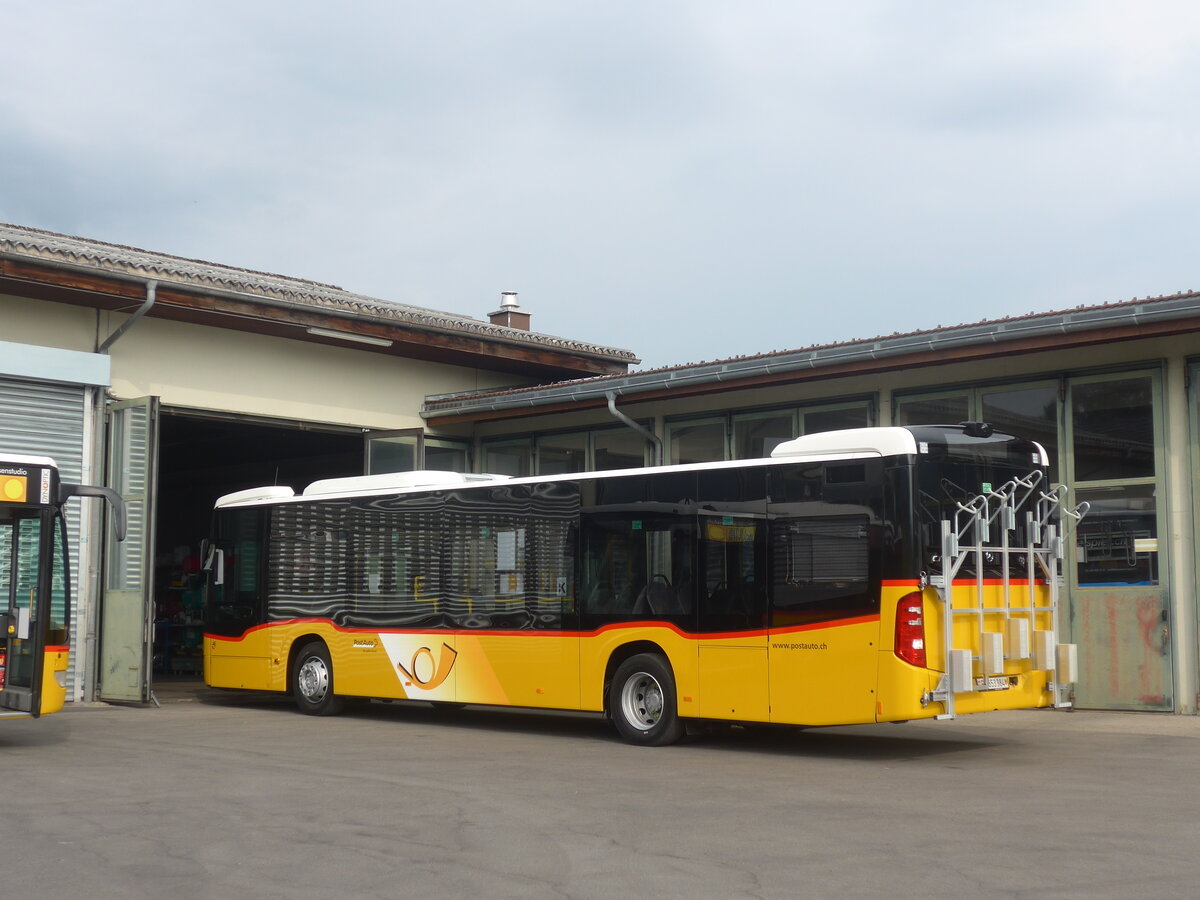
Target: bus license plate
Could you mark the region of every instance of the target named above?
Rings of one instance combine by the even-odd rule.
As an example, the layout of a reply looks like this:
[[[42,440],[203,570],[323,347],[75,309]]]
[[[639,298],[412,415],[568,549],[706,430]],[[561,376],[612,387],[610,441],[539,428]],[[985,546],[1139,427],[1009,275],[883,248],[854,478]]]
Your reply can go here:
[[[975,687],[976,691],[987,691],[1006,690],[1011,686],[1008,676],[988,676],[975,678]]]

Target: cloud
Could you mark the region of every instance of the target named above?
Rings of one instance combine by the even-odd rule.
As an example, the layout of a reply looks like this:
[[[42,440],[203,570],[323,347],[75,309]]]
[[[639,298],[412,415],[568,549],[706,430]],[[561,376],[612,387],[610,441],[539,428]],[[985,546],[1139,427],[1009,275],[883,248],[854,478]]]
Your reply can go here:
[[[518,290],[538,330],[634,349],[651,364],[714,358],[1175,290],[1194,282],[1197,131],[1188,114],[1200,67],[1200,16],[1190,5],[1101,3],[762,5],[693,2],[578,4],[361,2],[338,7],[298,2],[21,5],[6,9],[11,33],[27,34],[0,58],[0,76],[16,87],[0,98],[0,152],[10,177],[0,189],[0,219],[339,284],[380,297],[483,317],[503,290]]]

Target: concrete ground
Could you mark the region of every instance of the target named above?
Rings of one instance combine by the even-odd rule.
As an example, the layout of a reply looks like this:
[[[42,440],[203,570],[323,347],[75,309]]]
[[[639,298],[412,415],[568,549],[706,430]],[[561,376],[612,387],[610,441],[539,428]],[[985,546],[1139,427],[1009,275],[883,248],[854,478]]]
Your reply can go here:
[[[1069,898],[1195,896],[1200,879],[1200,718],[1116,713],[1030,711],[930,722],[803,731],[735,729],[660,750],[628,747],[598,718],[470,708],[448,713],[420,705],[366,704],[334,719],[309,718],[276,697],[170,690],[163,686],[158,709],[77,704],[51,719],[1,722],[0,897],[17,898],[533,897],[1006,897]]]

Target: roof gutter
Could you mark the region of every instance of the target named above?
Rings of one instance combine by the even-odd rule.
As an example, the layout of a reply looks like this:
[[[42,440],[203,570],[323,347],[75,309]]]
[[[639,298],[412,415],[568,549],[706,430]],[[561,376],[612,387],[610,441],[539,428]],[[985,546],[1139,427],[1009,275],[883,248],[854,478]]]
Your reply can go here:
[[[275,309],[303,312],[332,317],[351,317],[385,326],[441,334],[461,338],[465,336],[488,342],[541,350],[566,356],[601,360],[627,365],[640,361],[634,353],[616,348],[558,346],[536,340],[539,333],[510,329],[514,335],[477,332],[445,325],[428,324],[417,321],[385,317],[357,310],[276,298],[251,292],[159,278],[155,282],[184,293],[247,301]],[[38,256],[30,256],[0,249],[0,258],[70,272],[83,273],[129,283],[146,284],[145,277],[105,268],[65,262]],[[501,328],[479,320],[469,320],[484,328]],[[369,302],[369,297],[359,302]]]
[[[110,347],[128,331],[145,315],[156,302],[156,295],[157,281],[150,280],[146,282],[146,298],[135,312],[107,338],[99,346],[96,352],[102,354],[107,353]]]
[[[745,358],[654,372],[599,377],[524,391],[517,390],[498,395],[484,396],[463,393],[427,397],[421,416],[427,419],[525,409],[583,401],[597,401],[609,395],[627,397],[694,385],[713,384],[762,376],[794,373],[868,361],[893,359],[921,352],[935,352],[973,346],[997,345],[1018,340],[1080,333],[1113,327],[1143,326],[1200,317],[1200,294],[1189,294],[1138,303],[1095,307],[1043,316],[1006,320],[783,353],[766,357]]]
[[[611,390],[606,393],[608,409],[613,416],[654,444],[655,448],[655,455],[654,466],[662,466],[664,459],[664,446],[661,438],[618,409],[616,405],[616,393]]]

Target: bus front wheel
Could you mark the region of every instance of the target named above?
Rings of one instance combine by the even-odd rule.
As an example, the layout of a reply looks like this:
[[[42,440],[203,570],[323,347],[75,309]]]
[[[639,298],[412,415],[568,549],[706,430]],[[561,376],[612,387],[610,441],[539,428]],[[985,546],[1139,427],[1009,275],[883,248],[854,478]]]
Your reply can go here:
[[[335,715],[343,709],[343,700],[334,694],[333,669],[328,649],[323,642],[313,641],[302,647],[295,660],[291,684],[293,696],[301,712],[312,715]]]
[[[616,671],[610,687],[609,709],[618,733],[629,743],[646,746],[661,746],[677,742],[684,734],[684,726],[678,717],[676,690],[671,669],[664,658],[656,654],[638,654],[623,662]]]

